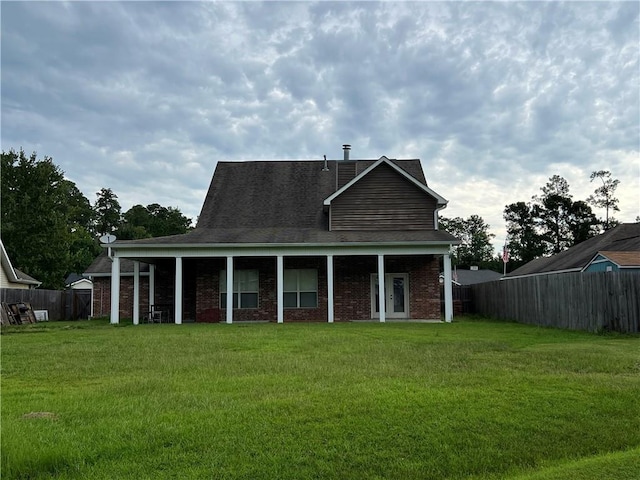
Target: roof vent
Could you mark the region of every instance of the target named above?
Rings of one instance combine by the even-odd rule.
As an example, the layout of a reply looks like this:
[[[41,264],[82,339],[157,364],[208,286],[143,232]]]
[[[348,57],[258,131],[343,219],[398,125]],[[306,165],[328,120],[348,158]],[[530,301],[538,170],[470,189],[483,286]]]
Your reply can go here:
[[[351,145],[347,144],[344,144],[343,147],[344,155],[344,159],[345,161],[349,161],[349,160]]]
[[[323,166],[322,171],[329,171],[326,155],[323,155],[324,159],[324,163]]]

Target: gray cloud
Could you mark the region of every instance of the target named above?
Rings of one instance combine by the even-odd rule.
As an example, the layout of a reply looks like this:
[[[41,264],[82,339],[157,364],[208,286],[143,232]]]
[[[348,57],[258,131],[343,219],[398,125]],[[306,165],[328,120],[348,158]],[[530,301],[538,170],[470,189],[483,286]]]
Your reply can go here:
[[[520,2],[516,3],[308,2],[125,2],[2,3],[2,149],[21,148],[51,157],[92,201],[100,187],[110,187],[118,194],[125,209],[136,203],[173,205],[194,218],[198,213],[217,160],[341,157],[340,144],[352,143],[355,158],[376,158],[380,156],[422,158],[430,185],[451,201],[447,216],[480,213],[502,236],[504,204],[527,199],[554,173],[566,175],[577,198],[585,198],[594,188],[588,181],[590,170],[609,169],[620,179],[621,219],[631,221],[639,214],[638,146],[640,129],[638,4],[634,2],[604,3]]]

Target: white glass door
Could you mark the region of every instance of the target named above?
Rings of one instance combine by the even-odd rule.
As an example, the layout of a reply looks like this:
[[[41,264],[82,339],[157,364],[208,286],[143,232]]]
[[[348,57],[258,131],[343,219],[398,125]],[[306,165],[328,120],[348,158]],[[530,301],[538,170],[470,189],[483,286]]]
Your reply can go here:
[[[385,274],[385,296],[386,318],[408,318],[408,296],[409,298],[408,278],[408,274]],[[372,318],[379,318],[379,300],[378,275],[374,274],[371,280]]]

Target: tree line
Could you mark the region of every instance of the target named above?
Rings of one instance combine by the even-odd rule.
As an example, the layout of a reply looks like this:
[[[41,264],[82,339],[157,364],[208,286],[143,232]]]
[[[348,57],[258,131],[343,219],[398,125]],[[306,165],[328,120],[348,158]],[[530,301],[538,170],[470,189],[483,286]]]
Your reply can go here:
[[[110,188],[103,188],[97,193],[93,205],[83,194],[74,183],[64,177],[64,172],[53,161],[51,157],[38,158],[35,152],[30,155],[12,149],[7,152],[2,151],[0,167],[0,189],[2,240],[15,267],[42,282],[42,288],[56,289],[63,288],[65,278],[71,273],[82,273],[101,252],[99,237],[106,233],[115,234],[118,239],[136,239],[185,233],[192,228],[192,220],[183,215],[178,208],[162,206],[156,203],[145,206],[135,205],[123,213],[116,194]]]
[[[551,176],[547,183],[539,189],[542,193],[534,196],[528,201],[519,201],[505,206],[503,216],[506,222],[507,238],[510,271],[538,257],[556,254],[620,224],[613,216],[613,213],[619,211],[618,200],[615,196],[615,192],[620,182],[612,177],[609,171],[593,171],[589,179],[599,185],[586,200],[573,200],[567,180],[558,175]],[[452,250],[452,265],[467,267],[473,265],[498,271],[502,271],[502,257],[495,254],[490,241],[496,236],[488,232],[490,227],[479,215],[472,215],[466,219],[459,217],[451,218],[441,217],[440,221],[441,227],[461,240],[461,244]],[[591,207],[605,208],[605,219],[598,218]]]

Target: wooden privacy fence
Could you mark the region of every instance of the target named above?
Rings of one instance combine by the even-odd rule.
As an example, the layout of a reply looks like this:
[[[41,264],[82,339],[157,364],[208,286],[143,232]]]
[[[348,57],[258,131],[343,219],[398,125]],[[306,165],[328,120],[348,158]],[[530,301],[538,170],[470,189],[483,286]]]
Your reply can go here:
[[[471,285],[452,285],[452,296],[454,316],[459,316],[467,314],[475,313],[472,290]],[[440,286],[441,309],[441,313],[444,317],[445,310],[444,286]]]
[[[523,323],[571,329],[593,331],[608,330],[626,333],[636,333],[640,331],[640,274],[631,272],[595,272],[591,273],[572,273],[543,275],[503,280],[473,285],[474,306],[477,313],[497,318],[510,319]]]
[[[70,320],[85,319],[89,317],[91,310],[91,290],[63,290],[27,289],[8,289],[2,288],[0,292],[0,301],[9,304],[26,303],[31,304],[32,310],[47,310],[49,320]]]

